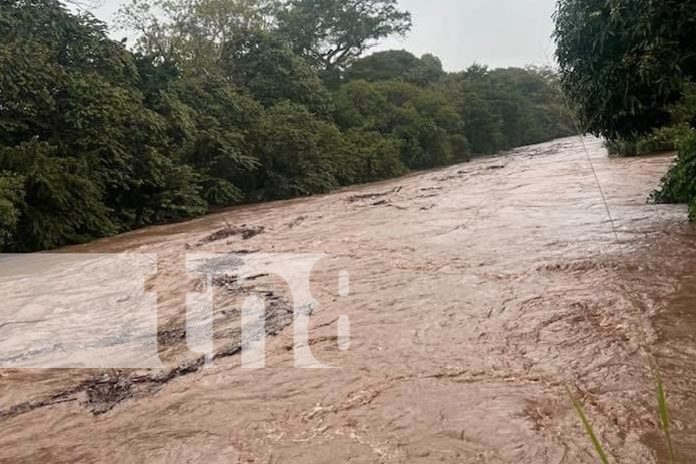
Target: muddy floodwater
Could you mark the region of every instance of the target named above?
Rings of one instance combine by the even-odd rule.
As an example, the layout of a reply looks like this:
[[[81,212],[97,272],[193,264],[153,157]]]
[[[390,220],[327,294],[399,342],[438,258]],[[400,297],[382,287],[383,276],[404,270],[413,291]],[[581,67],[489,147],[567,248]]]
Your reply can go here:
[[[672,433],[680,463],[696,462],[696,229],[686,221],[686,207],[646,204],[646,199],[670,166],[672,155],[610,160],[597,139],[571,138],[517,150],[509,154],[308,199],[240,207],[186,223],[151,228],[61,251],[75,253],[156,253],[159,275],[147,284],[159,302],[159,352],[164,368],[156,371],[0,369],[0,458],[1,462],[302,463],[598,463],[565,391],[567,387],[580,400],[614,463],[667,463],[666,447],[658,423],[654,383],[646,353],[653,355],[664,379],[673,418]],[[190,282],[182,263],[187,252],[245,253],[324,254],[311,273],[311,293],[316,301],[310,320],[308,345],[317,360],[333,369],[295,369],[292,307],[286,283],[270,274],[255,275],[242,287],[232,280],[216,283],[215,361],[207,368],[185,348],[183,296]],[[267,299],[266,369],[242,369],[239,349],[238,301],[252,293]],[[343,315],[351,322],[349,346],[338,334]],[[9,336],[11,327],[0,325],[0,337]],[[604,203],[596,180],[601,184],[611,217]]]

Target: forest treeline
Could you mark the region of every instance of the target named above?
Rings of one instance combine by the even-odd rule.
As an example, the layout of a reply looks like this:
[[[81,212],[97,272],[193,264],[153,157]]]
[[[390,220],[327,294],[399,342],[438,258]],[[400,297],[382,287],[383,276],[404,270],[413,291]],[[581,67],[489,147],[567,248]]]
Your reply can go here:
[[[438,57],[395,50],[366,55],[366,50],[384,37],[409,31],[412,17],[390,0],[137,0],[122,7],[117,25],[136,40],[133,47],[111,39],[105,25],[88,14],[76,14],[56,0],[12,0],[0,2],[0,250],[29,251],[82,242],[148,225],[198,216],[210,210],[243,202],[288,198],[329,191],[340,186],[394,177],[413,170],[461,162],[475,156],[573,134],[571,118],[559,93],[558,77],[547,69],[490,69],[476,64],[463,72],[445,73]]]

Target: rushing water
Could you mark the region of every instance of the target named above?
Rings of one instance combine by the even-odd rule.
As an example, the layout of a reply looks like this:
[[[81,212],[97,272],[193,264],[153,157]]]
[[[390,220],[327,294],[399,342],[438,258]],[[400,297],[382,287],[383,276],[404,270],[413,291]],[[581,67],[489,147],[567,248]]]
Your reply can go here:
[[[4,462],[409,463],[598,463],[567,395],[566,386],[582,401],[599,437],[616,462],[637,463],[666,462],[665,444],[659,429],[648,351],[655,357],[665,382],[674,420],[672,434],[682,463],[696,458],[696,398],[693,393],[696,359],[696,229],[685,221],[685,207],[646,204],[647,197],[671,163],[670,155],[610,160],[598,140],[572,138],[517,150],[510,154],[313,198],[236,208],[187,223],[151,228],[61,251],[98,253],[137,252],[157,254],[161,276],[148,288],[158,293],[161,324],[171,326],[174,335],[182,320],[183,254],[193,251],[327,254],[312,272],[311,290],[318,303],[311,320],[309,345],[318,360],[337,369],[293,369],[293,332],[288,320],[278,324],[279,335],[266,339],[266,369],[241,369],[239,356],[221,356],[212,366],[161,379],[148,378],[137,391],[101,410],[87,408],[84,381],[130,374],[76,370],[0,370],[0,457]],[[176,336],[160,343],[163,362],[175,367],[187,357]],[[205,240],[226,224],[263,232],[253,236]],[[350,350],[339,350],[337,328],[341,315],[350,318]],[[281,281],[262,276],[256,284],[279,295],[286,291]],[[350,293],[338,292],[341,270],[350,274]]]

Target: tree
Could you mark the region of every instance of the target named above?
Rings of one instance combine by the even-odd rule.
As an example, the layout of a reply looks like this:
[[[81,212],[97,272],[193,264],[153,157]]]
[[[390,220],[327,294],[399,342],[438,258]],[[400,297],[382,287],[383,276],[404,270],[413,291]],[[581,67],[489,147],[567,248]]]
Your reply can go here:
[[[261,190],[262,198],[286,198],[326,192],[337,187],[339,183],[335,175],[342,143],[340,131],[333,125],[317,119],[303,106],[287,102],[283,102],[271,107],[261,127],[261,138],[260,167],[257,171],[257,188]]]
[[[449,76],[445,83],[443,92],[448,96],[451,103],[456,109],[462,120],[463,126],[463,133],[467,139],[473,153],[484,154],[494,153],[505,146],[503,130],[503,123],[501,115],[496,109],[494,103],[496,97],[487,67],[473,65],[467,71]]]
[[[244,43],[228,47],[223,58],[224,73],[235,83],[246,88],[254,98],[267,107],[284,100],[304,105],[314,113],[325,116],[329,113],[331,97],[318,75],[305,60],[294,54],[289,47],[275,36],[268,34],[256,34],[248,36]]]
[[[371,82],[383,80],[402,79],[408,82],[424,86],[435,82],[445,75],[440,60],[432,55],[425,55],[420,59],[406,50],[389,50],[391,51],[378,52],[353,62],[344,74],[346,80],[357,80],[361,79]]]
[[[383,52],[361,60],[358,55],[380,37],[409,28],[409,15],[398,11],[393,0],[310,1],[292,0],[277,11],[275,0],[136,0],[123,13],[141,33],[135,53],[109,38],[105,25],[87,14],[73,14],[57,0],[7,0],[0,3],[0,167],[0,250],[33,251],[81,242],[151,224],[199,216],[212,209],[245,201],[292,197],[330,191],[339,186],[397,176],[411,169],[427,168],[467,159],[470,149],[483,153],[532,139],[540,141],[560,134],[554,122],[559,99],[552,91],[555,77],[533,70],[492,70],[479,66],[457,75],[447,75],[434,55],[418,58],[405,51]],[[318,28],[308,36],[311,48],[297,47],[301,42],[288,40],[288,19],[304,11]],[[328,71],[335,79],[330,91],[318,73]]]
[[[176,62],[184,71],[196,74],[202,73],[207,74],[218,72],[222,55],[226,47],[244,41],[248,35],[271,30],[274,26],[275,16],[278,6],[278,0],[133,0],[118,11],[117,23],[124,30],[134,32],[138,35],[135,48],[144,55],[157,57],[164,62]]]
[[[555,38],[558,46],[557,53],[563,87],[578,110],[582,125],[585,130],[611,139],[644,133],[670,122],[670,107],[681,98],[684,81],[693,81],[696,71],[696,56],[693,52],[696,46],[696,0],[560,0],[555,16],[556,22]]]
[[[104,25],[91,17],[70,15],[58,2],[50,0],[32,0],[0,3],[0,67],[4,70],[0,75],[0,172],[15,179],[10,185],[21,191],[22,202],[18,201],[19,193],[12,195],[18,242],[9,242],[12,249],[36,249],[47,248],[116,232],[119,226],[104,201],[108,189],[123,182],[131,154],[128,146],[131,136],[127,129],[139,113],[139,95],[132,89],[137,78],[134,64],[123,46],[107,39]]]
[[[465,159],[469,150],[456,152],[455,147],[459,150],[464,150],[466,143],[461,140],[462,127],[460,118],[455,110],[447,101],[445,95],[399,80],[372,82],[352,81],[342,86],[335,95],[336,112],[334,117],[340,126],[347,129],[352,128],[367,133],[378,132],[399,142],[400,158],[404,166],[411,169],[419,169],[446,164],[455,160]]]
[[[397,9],[397,0],[289,0],[285,8],[279,12],[279,32],[289,40],[295,52],[322,70],[329,73],[343,69],[381,39],[394,34],[404,34],[411,29],[411,14]]]
[[[162,144],[178,162],[192,167],[198,176],[194,184],[199,186],[201,195],[208,205],[216,207],[229,205],[242,200],[244,195],[240,187],[244,179],[259,165],[255,155],[256,145],[250,134],[261,121],[262,109],[258,102],[228,83],[225,79],[214,76],[200,76],[173,81],[154,108],[166,120],[165,125],[169,130]]]
[[[153,66],[142,76],[138,72],[147,68],[120,44],[109,39],[103,24],[86,15],[72,15],[55,0],[16,1],[0,4],[0,65],[5,71],[0,76],[0,171],[4,180],[3,208],[11,212],[15,240],[4,240],[7,248],[15,250],[44,249],[87,240],[155,222],[199,215],[209,206],[201,196],[203,177],[187,164],[178,145],[170,142],[174,125],[167,125],[167,118],[144,103],[160,104],[169,79],[176,79],[176,73],[160,72]],[[6,192],[10,188],[17,188],[13,195]]]
[[[363,80],[349,82],[341,86],[334,94],[334,118],[338,125],[344,130],[356,129],[383,133],[387,133],[391,130],[387,126],[389,116],[393,110],[386,98],[374,85]]]
[[[550,69],[529,67],[525,69],[517,68],[496,69],[489,73],[490,83],[494,91],[490,97],[496,110],[502,119],[505,148],[507,148],[536,143],[553,138],[565,136],[573,133],[573,124],[572,115],[563,100],[556,76]]]
[[[89,177],[89,168],[86,160],[68,157],[46,142],[30,141],[13,148],[3,147],[0,151],[0,165],[15,185],[5,183],[5,189],[13,187],[17,190],[10,194],[5,190],[4,197],[14,204],[10,210],[15,218],[3,219],[5,229],[14,225],[13,237],[17,240],[7,240],[12,249],[21,251],[50,248],[70,243],[81,242],[94,237],[114,233],[117,227],[103,201],[103,191],[98,183]],[[21,191],[22,202],[17,201]]]
[[[412,81],[421,85],[427,85],[432,84],[443,78],[445,74],[441,60],[435,55],[428,53],[421,56],[419,66],[413,71],[411,79]]]
[[[21,176],[10,172],[2,172],[0,175],[0,249],[7,247],[16,242],[19,238],[17,235],[17,229],[21,215],[21,211],[25,208],[24,199],[25,195],[24,188],[24,183],[25,179]]]
[[[343,163],[338,172],[338,178],[342,185],[349,185],[357,183],[362,183],[395,177],[409,172],[400,159],[400,141],[394,137],[385,136],[377,132],[368,132],[357,130],[350,130],[344,134],[345,144],[345,153],[342,157]]]

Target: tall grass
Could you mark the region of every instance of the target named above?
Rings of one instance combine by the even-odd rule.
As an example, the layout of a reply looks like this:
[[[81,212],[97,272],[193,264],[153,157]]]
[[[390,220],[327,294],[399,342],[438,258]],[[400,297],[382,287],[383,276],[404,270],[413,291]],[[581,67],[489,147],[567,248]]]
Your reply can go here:
[[[664,434],[669,456],[670,464],[676,464],[676,454],[674,450],[670,429],[671,420],[664,386],[661,375],[654,360],[651,357],[650,366],[655,383],[658,416],[660,427]],[[609,464],[607,454],[595,433],[591,424],[588,419],[580,402],[572,393],[570,389],[566,386],[566,391],[581,422],[585,432],[592,444],[602,464]]]
[[[651,363],[651,368],[655,382],[660,426],[665,436],[666,443],[667,445],[671,464],[676,464],[675,454],[671,437],[670,428],[671,421],[664,387],[661,375],[653,359]]]
[[[585,432],[592,443],[595,450],[599,457],[601,464],[610,464],[607,455],[597,437],[590,422],[589,421],[580,402],[577,400],[568,387],[566,387],[567,394],[572,402],[576,413],[582,422]]]

